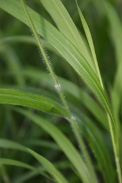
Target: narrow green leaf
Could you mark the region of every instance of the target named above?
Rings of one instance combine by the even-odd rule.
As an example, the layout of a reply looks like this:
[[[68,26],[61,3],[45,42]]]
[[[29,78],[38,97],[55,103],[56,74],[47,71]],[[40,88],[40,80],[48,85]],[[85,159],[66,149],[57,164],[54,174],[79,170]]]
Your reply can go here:
[[[104,87],[103,86],[102,79],[100,74],[100,70],[99,69],[96,55],[94,46],[91,34],[87,23],[78,5],[77,0],[75,0],[76,2],[76,3],[78,10],[81,20],[83,27],[87,38],[87,42],[88,41],[91,52],[94,62],[94,66],[96,70],[96,72],[100,81],[100,83],[103,89]]]
[[[112,106],[114,114],[115,117],[118,122],[119,120],[119,111],[121,102],[122,94],[122,84],[121,80],[122,66],[122,24],[114,8],[111,4],[106,1],[103,1],[105,9],[105,12],[108,18],[110,29],[110,35],[113,42],[113,45],[115,49],[116,54],[117,68],[116,74],[115,76],[114,83],[111,94],[112,98]]]
[[[110,30],[110,35],[113,42],[113,45],[115,49],[117,65],[117,69],[114,81],[113,87],[111,89],[112,107],[114,116],[117,122],[117,131],[118,139],[122,138],[120,136],[121,131],[120,130],[120,116],[119,116],[122,99],[122,84],[121,80],[122,70],[122,25],[121,21],[114,8],[109,2],[105,1],[103,1],[104,6],[105,8],[105,12],[107,16],[109,22]],[[120,148],[120,144],[118,142],[118,152]]]
[[[29,44],[36,45],[36,41],[35,40],[32,36],[23,35],[19,35],[17,36],[12,36],[4,37],[0,39],[0,45],[4,46],[2,45],[6,44],[5,45],[9,43],[9,44],[12,43],[10,44],[17,43],[24,43]],[[50,46],[52,45],[50,44],[45,40],[42,38],[40,38],[42,43],[46,49],[48,49],[52,51],[61,56],[54,47]]]
[[[93,153],[97,161],[98,167],[98,168],[101,172],[104,179],[106,183],[111,182],[111,183],[113,182],[114,183],[115,176],[114,172],[113,161],[112,163],[111,158],[113,158],[114,154],[113,155],[112,152],[110,156],[110,151],[109,152],[108,144],[106,142],[110,143],[109,140],[108,134],[98,129],[94,123],[94,122],[87,118],[83,120],[85,121],[84,122],[83,124],[82,127],[80,122],[79,124],[82,130],[82,132],[85,138]],[[85,122],[85,126],[84,124]]]
[[[4,139],[0,139],[0,147],[5,148],[9,148],[18,150],[23,151],[25,151],[25,147],[15,142],[8,140]]]
[[[17,43],[15,42],[20,43],[25,43],[32,44],[36,44],[35,39],[31,36],[24,35],[20,35],[18,36],[14,36],[4,37],[0,39],[0,44],[3,45],[7,43]]]
[[[22,162],[16,160],[3,158],[0,158],[0,165],[9,165],[16,166],[24,168],[31,170],[35,170],[35,168],[34,167]]]
[[[93,70],[95,70],[94,68],[93,61],[89,52],[89,51],[86,46],[83,39],[81,34],[79,34],[79,32],[76,27],[70,16],[64,6],[60,0],[50,0],[52,1],[44,0],[40,0],[43,5],[48,12],[51,16],[55,22],[57,26],[61,33],[63,33],[68,40],[77,48],[82,55],[89,63]]]
[[[79,175],[79,176],[84,183],[90,183],[91,179],[91,177],[87,168],[87,166],[84,162],[81,156],[80,155],[70,142],[61,131],[58,130],[58,128],[46,120],[42,118],[37,115],[35,115],[24,110],[19,110],[19,112],[26,116],[28,118],[32,120],[32,122],[33,122],[38,125],[42,128],[49,134],[51,135],[51,136],[56,142],[60,147],[61,149],[65,154],[77,171]],[[81,168],[82,166],[82,170]]]
[[[52,177],[54,177],[57,182],[62,183],[68,183],[68,182],[62,175],[53,165],[52,163],[51,163],[46,159],[42,156],[31,150],[32,149],[27,148],[27,151],[35,157],[43,166],[44,168],[45,166],[45,168],[49,173],[50,175],[51,173]]]
[[[21,150],[25,152],[30,152],[28,153],[35,157],[52,176],[53,177],[60,183],[68,183],[68,182],[63,176],[54,166],[54,165],[47,160],[43,157],[30,149],[20,145],[19,144],[8,140],[2,139],[0,139],[0,147],[5,148],[9,148],[14,149]],[[0,164],[4,164],[17,166],[27,168],[31,170],[36,170],[37,172],[42,174],[41,169],[39,168],[35,168],[25,163],[14,160],[8,159],[0,158]]]
[[[35,109],[40,110],[46,112],[57,114],[64,114],[62,115],[67,116],[65,109],[58,104],[47,98],[42,96],[29,93],[16,90],[10,89],[0,89],[0,103],[2,104],[6,104],[19,105],[24,106]]]

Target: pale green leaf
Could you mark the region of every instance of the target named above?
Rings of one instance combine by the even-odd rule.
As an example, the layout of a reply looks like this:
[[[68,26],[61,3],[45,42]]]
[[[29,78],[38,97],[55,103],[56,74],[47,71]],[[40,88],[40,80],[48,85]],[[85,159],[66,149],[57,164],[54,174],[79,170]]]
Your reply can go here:
[[[96,55],[94,46],[90,30],[89,29],[88,25],[80,9],[78,5],[77,0],[75,0],[77,5],[78,10],[82,24],[87,38],[88,43],[90,48],[94,63],[94,66],[96,70],[96,72],[100,81],[101,86],[103,87],[103,85],[99,69]]]
[[[50,0],[52,1],[46,0],[40,0],[43,5],[48,12],[51,16],[55,22],[57,26],[61,33],[63,33],[68,40],[77,48],[82,55],[89,63],[93,70],[95,70],[94,68],[93,61],[90,54],[89,53],[88,49],[85,44],[83,39],[79,33],[79,32],[76,27],[70,16],[64,6],[60,0]]]

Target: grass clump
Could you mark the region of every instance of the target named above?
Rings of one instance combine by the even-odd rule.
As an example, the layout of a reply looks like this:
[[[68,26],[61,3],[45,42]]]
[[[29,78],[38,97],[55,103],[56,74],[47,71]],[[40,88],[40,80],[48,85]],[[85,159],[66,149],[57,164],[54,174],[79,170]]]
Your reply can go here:
[[[103,1],[100,6],[96,1],[85,3],[85,1],[79,2],[77,0],[71,2],[72,8],[68,7],[67,1],[53,0],[43,0],[30,2],[27,6],[24,0],[8,0],[4,1],[0,1],[1,15],[7,21],[4,23],[2,18],[0,20],[3,25],[1,31],[0,50],[2,63],[0,96],[1,112],[1,133],[0,142],[1,154],[0,158],[1,180],[6,183],[13,182],[19,183],[27,181],[36,182],[44,182],[75,183],[79,182],[88,183],[94,182],[95,183],[103,182],[108,183],[122,183],[121,168],[121,83],[121,61],[122,55],[121,51],[122,35],[122,28],[121,21],[114,7],[108,1]],[[116,71],[107,74],[110,70],[114,70],[109,59],[116,65]],[[23,23],[30,27],[33,36],[28,36],[30,30],[22,24]],[[8,29],[7,20],[10,21],[12,29]],[[110,55],[114,48],[114,57]],[[121,39],[115,38],[118,33]],[[41,55],[41,59],[36,47],[37,46]],[[94,34],[93,30],[95,25],[96,30]],[[111,47],[111,39],[114,47]],[[110,28],[107,34],[107,27]],[[48,71],[45,71],[44,64]],[[13,165],[11,170],[9,165]],[[107,66],[105,71],[102,69]],[[48,54],[44,50],[48,50]],[[11,18],[11,15],[16,18]],[[22,23],[16,20],[19,19]],[[82,9],[85,15],[83,15]],[[116,27],[114,26],[115,21]]]

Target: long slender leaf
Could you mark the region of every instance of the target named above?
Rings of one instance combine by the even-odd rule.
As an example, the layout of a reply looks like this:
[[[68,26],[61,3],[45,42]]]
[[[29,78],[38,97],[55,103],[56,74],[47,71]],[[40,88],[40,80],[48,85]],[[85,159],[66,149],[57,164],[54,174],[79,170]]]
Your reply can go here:
[[[110,155],[109,149],[108,147],[108,143],[107,145],[106,140],[108,140],[108,133],[107,135],[99,130],[92,121],[91,121],[87,118],[84,119],[85,125],[84,123],[81,125],[80,121],[79,124],[82,130],[82,132],[85,138],[93,153],[96,158],[96,159],[98,163],[98,168],[101,172],[106,183],[111,182],[115,183],[114,182],[115,176],[114,172],[113,161],[112,163],[111,158],[113,158],[113,154]]]
[[[78,31],[75,25],[67,11],[63,5],[60,0],[54,0],[50,1],[46,0],[40,0],[43,5],[48,12],[51,16],[55,22],[61,33],[63,33],[70,42],[79,50],[80,54],[82,54],[84,58],[88,61],[91,67],[95,70],[94,68],[93,61],[85,44],[84,41]]]
[[[105,12],[108,18],[110,29],[110,35],[113,42],[113,45],[115,49],[117,65],[117,69],[115,77],[113,86],[111,90],[111,95],[112,103],[113,113],[115,118],[117,122],[117,128],[118,134],[117,132],[118,138],[118,139],[122,138],[119,136],[121,135],[120,128],[120,121],[119,116],[120,108],[122,100],[122,84],[121,80],[122,66],[122,24],[114,8],[111,4],[105,1],[103,1],[104,6],[105,8]],[[119,145],[121,144],[118,144],[118,149],[120,149]]]
[[[35,168],[34,167],[22,162],[16,160],[3,158],[0,158],[0,165],[9,165],[16,166],[24,168],[31,170],[35,170]]]
[[[48,171],[55,179],[57,182],[62,183],[68,183],[68,181],[61,175],[59,171],[57,171],[57,170],[53,165],[52,163],[51,163],[46,159],[40,155],[33,151],[29,149],[26,150],[35,157]]]
[[[42,96],[33,94],[20,91],[11,89],[0,89],[0,103],[2,104],[6,104],[19,105],[24,106],[35,109],[51,113],[58,114],[62,114],[67,116],[67,114],[63,107],[62,107],[58,104],[47,98]]]
[[[52,136],[52,137],[57,143],[60,147],[61,149],[65,154],[69,160],[70,160],[77,171],[82,181],[90,183],[89,182],[91,181],[91,176],[90,178],[89,172],[86,165],[85,164],[83,160],[79,154],[67,138],[52,124],[46,120],[36,115],[35,115],[23,110],[19,110],[19,112],[20,112],[26,116],[26,117],[31,119],[31,120],[42,128],[49,134]],[[81,168],[82,166],[82,170]]]
[[[103,87],[103,85],[99,69],[96,55],[94,46],[91,34],[89,28],[85,19],[78,5],[77,0],[76,1],[76,2],[78,10],[81,20],[83,27],[87,38],[87,42],[88,41],[91,52],[93,58],[94,64],[94,66],[96,70],[96,72],[98,76],[101,86]]]
[[[113,42],[113,45],[115,49],[116,55],[117,67],[117,71],[115,77],[114,83],[112,91],[112,104],[114,115],[117,121],[119,121],[119,111],[121,100],[122,94],[121,96],[122,90],[121,74],[122,72],[122,24],[115,10],[109,2],[103,1],[104,2],[105,12],[107,15],[109,21],[111,37]]]
[[[50,162],[40,155],[28,148],[11,141],[3,139],[0,139],[0,147],[5,148],[9,148],[14,149],[21,150],[25,152],[28,152],[38,160],[52,176],[53,177],[60,183],[68,183],[68,182],[59,171],[55,168],[53,164],[50,163]],[[42,172],[40,168],[34,168],[34,167],[22,162],[10,159],[0,158],[0,164],[4,164],[17,166],[25,168],[36,171],[41,174],[43,175],[47,175],[43,173],[43,169]]]

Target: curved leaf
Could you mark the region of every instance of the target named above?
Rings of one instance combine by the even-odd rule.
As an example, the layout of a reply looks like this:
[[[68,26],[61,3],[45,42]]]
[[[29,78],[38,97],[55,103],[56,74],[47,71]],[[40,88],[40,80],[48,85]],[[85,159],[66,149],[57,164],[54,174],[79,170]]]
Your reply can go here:
[[[122,66],[122,24],[114,8],[111,4],[105,1],[103,1],[105,9],[105,12],[107,16],[109,22],[110,30],[110,35],[113,42],[113,45],[115,49],[117,65],[117,69],[114,81],[114,83],[111,94],[112,96],[112,104],[114,115],[117,121],[119,121],[119,112],[122,96],[122,84],[121,80]]]
[[[38,125],[42,128],[49,134],[51,135],[51,136],[57,143],[70,161],[77,171],[79,175],[79,176],[84,182],[85,183],[90,183],[91,179],[91,177],[87,168],[87,165],[85,164],[83,159],[70,142],[62,132],[55,126],[49,122],[45,119],[44,119],[37,115],[31,113],[24,110],[17,110],[28,118],[32,120],[34,123]],[[82,166],[82,170],[81,168]]]
[[[48,12],[51,16],[55,22],[57,26],[60,31],[79,51],[82,55],[89,63],[93,70],[94,70],[93,60],[92,59],[89,51],[85,44],[83,39],[81,35],[77,29],[68,12],[63,5],[63,3],[59,0],[50,0],[52,1],[44,0],[40,0],[43,5]]]
[[[21,167],[31,170],[35,170],[35,168],[34,167],[22,162],[16,160],[3,158],[0,158],[0,165],[4,165],[2,164],[7,165],[9,165]]]
[[[50,174],[54,177],[57,182],[62,183],[68,183],[68,181],[61,175],[59,171],[57,171],[57,170],[53,165],[52,163],[51,163],[46,159],[42,156],[31,150],[32,149],[27,148],[27,151],[35,157],[43,166],[43,168],[44,166],[46,170],[47,169],[49,173]]]
[[[10,89],[0,89],[0,103],[2,104],[6,104],[19,105],[24,106],[35,109],[40,110],[46,112],[67,116],[67,113],[65,109],[58,104],[51,100],[45,97],[38,95],[29,93],[16,90]]]
[[[22,151],[27,152],[37,159],[45,168],[52,176],[53,177],[58,181],[56,182],[63,183],[68,183],[68,182],[59,171],[55,168],[53,164],[43,157],[37,153],[33,151],[30,149],[11,141],[3,139],[0,139],[0,147],[5,148],[9,148],[13,149],[22,150]],[[18,166],[26,168],[33,170],[36,170],[37,172],[42,174],[41,170],[39,169],[41,168],[34,168],[31,166],[21,162],[9,159],[0,158],[0,164],[5,164]]]

